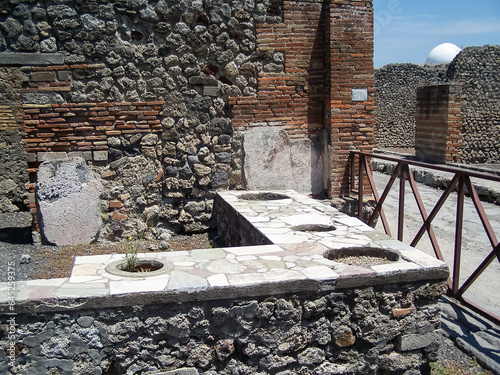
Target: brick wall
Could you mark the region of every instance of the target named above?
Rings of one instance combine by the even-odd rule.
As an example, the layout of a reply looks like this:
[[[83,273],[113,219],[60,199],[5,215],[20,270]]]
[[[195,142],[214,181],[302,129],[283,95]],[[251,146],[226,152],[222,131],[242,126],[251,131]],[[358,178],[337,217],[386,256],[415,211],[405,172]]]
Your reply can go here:
[[[273,56],[279,51],[285,58],[283,70],[277,73],[263,71],[259,73],[259,87],[256,96],[230,98],[233,106],[233,122],[236,128],[243,129],[250,126],[282,126],[294,137],[305,137],[325,131],[328,140],[327,174],[330,178],[326,183],[326,192],[333,197],[348,195],[349,174],[347,161],[350,149],[355,149],[368,152],[372,150],[374,133],[373,116],[374,107],[373,56],[373,10],[371,1],[283,1],[283,24],[260,25],[257,29],[258,50]],[[352,89],[367,89],[368,97],[367,101],[353,102]]]
[[[79,103],[65,102],[47,104],[23,103],[26,150],[30,162],[41,162],[45,153],[50,152],[80,152],[86,160],[99,161],[107,161],[108,137],[125,134],[144,133],[158,133],[163,130],[158,116],[165,101],[143,102],[101,102]],[[95,69],[102,68],[102,64],[89,65],[82,64],[69,66],[31,67],[23,68],[29,79],[22,90],[23,93],[39,94],[71,92],[71,76],[77,71],[81,74],[88,75],[88,71]]]
[[[292,138],[304,137],[322,130],[323,126],[324,95],[325,85],[325,52],[324,9],[322,0],[309,0],[305,1],[284,1],[282,8],[284,22],[279,24],[257,24],[257,50],[261,55],[267,55],[274,65],[259,72],[258,79],[258,91],[255,96],[233,97],[229,101],[233,108],[233,123],[236,128],[243,129],[250,126],[261,126],[265,125],[280,126],[287,130]]]
[[[327,126],[330,131],[332,155],[330,196],[334,197],[348,195],[349,174],[347,161],[350,149],[354,149],[365,152],[371,152],[374,136],[374,80],[373,57],[373,9],[371,1],[332,1],[329,11],[330,73],[330,91],[327,106]],[[366,101],[352,101],[352,89],[367,89],[368,97]]]
[[[93,70],[104,68],[103,64],[79,64],[77,65],[59,65],[44,67],[26,67],[22,69],[27,78],[21,91],[25,97],[22,107],[23,118],[22,127],[27,155],[29,179],[28,188],[28,203],[30,211],[35,214],[37,210],[34,197],[36,174],[39,164],[50,158],[63,158],[67,156],[79,156],[95,164],[108,164],[108,139],[112,137],[129,136],[135,134],[162,133],[162,126],[158,116],[165,101],[139,102],[101,102],[79,103],[70,102],[67,96],[72,93],[71,79],[74,75],[89,76]],[[36,103],[37,99],[46,95],[51,95],[52,100],[57,99],[53,94],[61,95],[62,103]]]
[[[461,89],[460,85],[452,84],[443,85],[438,85],[419,87],[417,91],[416,127],[415,138],[415,147],[416,157],[421,160],[437,163],[455,162],[459,161],[460,137],[460,133],[462,125],[462,117],[461,113],[462,103]]]

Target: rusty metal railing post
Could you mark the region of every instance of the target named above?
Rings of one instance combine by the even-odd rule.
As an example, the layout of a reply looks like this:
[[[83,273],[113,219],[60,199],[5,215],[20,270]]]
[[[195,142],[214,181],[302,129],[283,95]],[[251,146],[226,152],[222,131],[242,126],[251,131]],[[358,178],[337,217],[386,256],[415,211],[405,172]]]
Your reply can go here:
[[[364,188],[364,176],[363,169],[365,157],[364,155],[359,155],[358,164],[359,162],[358,169],[358,218],[363,221],[363,210]],[[369,171],[366,172],[369,173]]]
[[[464,184],[464,180],[462,175],[459,176],[457,191],[457,210],[456,219],[455,242],[455,246],[453,267],[452,288],[452,292],[456,295],[459,289],[460,267],[461,259],[462,239],[463,219],[464,201],[465,193]]]
[[[399,196],[398,219],[398,240],[403,242],[404,224],[404,218],[405,188],[406,176],[404,168],[401,168],[399,172]]]
[[[355,154],[351,152],[349,155],[349,169],[350,177],[349,181],[350,185],[350,192],[354,192],[355,190],[355,175],[354,171],[355,161],[356,154]]]

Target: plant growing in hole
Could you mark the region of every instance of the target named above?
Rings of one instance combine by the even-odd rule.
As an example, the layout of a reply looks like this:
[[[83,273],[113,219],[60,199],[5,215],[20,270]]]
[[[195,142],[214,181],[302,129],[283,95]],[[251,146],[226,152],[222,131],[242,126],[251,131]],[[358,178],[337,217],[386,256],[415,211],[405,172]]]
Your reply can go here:
[[[137,266],[137,255],[139,248],[139,240],[129,237],[124,243],[125,257],[123,270],[129,272],[134,272]]]

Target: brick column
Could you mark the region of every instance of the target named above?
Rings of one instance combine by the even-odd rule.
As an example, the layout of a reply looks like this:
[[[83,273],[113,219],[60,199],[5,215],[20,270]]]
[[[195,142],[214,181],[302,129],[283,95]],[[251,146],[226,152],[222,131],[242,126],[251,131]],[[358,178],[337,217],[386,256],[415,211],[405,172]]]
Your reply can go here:
[[[373,9],[371,1],[344,0],[332,0],[326,10],[330,20],[327,29],[330,46],[327,65],[330,64],[330,91],[326,103],[325,124],[330,133],[331,141],[331,151],[330,191],[331,197],[336,197],[348,195],[348,184],[349,180],[348,161],[349,150],[354,149],[366,152],[371,152],[373,147],[374,131],[374,79],[373,56]],[[363,93],[366,89],[367,97],[365,101],[359,95],[353,100],[353,88],[362,90],[354,94]]]
[[[436,163],[459,162],[460,134],[462,123],[461,109],[462,105],[461,86],[454,84],[444,84],[438,85],[419,87],[417,91],[415,146],[416,157],[421,160]]]

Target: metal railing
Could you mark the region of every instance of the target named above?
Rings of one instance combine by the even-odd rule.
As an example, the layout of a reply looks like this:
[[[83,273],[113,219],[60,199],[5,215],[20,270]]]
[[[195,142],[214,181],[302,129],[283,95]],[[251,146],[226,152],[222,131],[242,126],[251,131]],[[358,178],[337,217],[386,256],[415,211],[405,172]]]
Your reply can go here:
[[[355,151],[350,151],[350,192],[358,195],[358,216],[363,221],[363,203],[364,191],[367,187],[365,177],[369,184],[376,205],[373,212],[367,221],[367,225],[373,225],[378,216],[387,235],[392,236],[383,208],[383,204],[396,179],[399,178],[398,228],[397,236],[398,240],[403,241],[405,202],[405,188],[407,180],[411,188],[423,222],[416,235],[411,242],[409,246],[416,246],[424,234],[427,233],[437,258],[444,261],[443,256],[431,224],[447,199],[452,191],[457,191],[456,218],[453,267],[448,282],[449,294],[493,321],[500,324],[500,317],[462,296],[467,290],[496,258],[500,263],[500,244],[494,232],[482,205],[471,178],[500,182],[499,176],[451,167],[430,164],[382,155],[377,155]],[[490,252],[477,268],[461,286],[459,281],[462,250],[462,244],[464,201],[466,191],[471,198],[492,248]],[[429,214],[428,215],[409,166],[419,167],[451,173],[453,177]],[[370,162],[373,158],[397,163],[395,168],[381,196],[379,196],[374,181]]]

